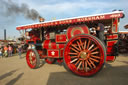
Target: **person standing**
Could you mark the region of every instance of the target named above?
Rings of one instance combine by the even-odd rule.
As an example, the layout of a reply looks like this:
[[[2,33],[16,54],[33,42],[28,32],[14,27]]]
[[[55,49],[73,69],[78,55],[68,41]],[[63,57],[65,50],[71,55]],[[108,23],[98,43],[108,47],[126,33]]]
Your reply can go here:
[[[8,48],[5,44],[4,49],[4,57],[8,57]]]
[[[35,49],[35,47],[32,43],[32,49]]]
[[[2,57],[2,48],[0,48],[0,57]]]
[[[8,51],[8,56],[12,56],[12,50],[13,50],[11,46],[9,44]]]
[[[104,38],[104,29],[105,31],[104,26],[102,23],[98,23],[98,25],[96,29],[96,36],[101,40],[104,45],[105,45]]]
[[[22,53],[22,49],[20,45],[18,47],[18,53],[20,60],[22,58],[21,53]]]
[[[32,45],[30,43],[27,49],[29,49],[27,50],[32,49]]]
[[[1,47],[2,53],[2,59],[4,56],[4,46]]]

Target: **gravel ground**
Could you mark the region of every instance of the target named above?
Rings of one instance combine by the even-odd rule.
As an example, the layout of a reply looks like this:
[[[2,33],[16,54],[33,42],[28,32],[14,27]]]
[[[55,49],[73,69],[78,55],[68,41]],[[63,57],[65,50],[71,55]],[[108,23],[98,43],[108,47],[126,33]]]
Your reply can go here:
[[[81,77],[71,74],[73,73],[68,72],[64,69],[63,65],[55,64],[50,65],[50,64],[45,63],[41,68],[37,69],[31,69],[27,66],[25,58],[25,54],[24,54],[22,59],[18,59],[20,58],[17,56],[15,56],[7,58],[0,58],[0,85],[128,85],[128,55],[121,55],[118,57],[117,58],[115,62],[111,63],[107,63],[101,71],[96,75],[92,77],[86,78],[88,77]]]

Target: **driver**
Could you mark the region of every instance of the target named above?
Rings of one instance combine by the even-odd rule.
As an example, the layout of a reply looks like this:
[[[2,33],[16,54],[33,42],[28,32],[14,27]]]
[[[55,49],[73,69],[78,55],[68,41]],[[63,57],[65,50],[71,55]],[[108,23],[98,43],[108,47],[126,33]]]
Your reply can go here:
[[[104,39],[104,25],[102,23],[98,23],[96,29],[95,27],[96,32],[96,36],[101,40],[103,44],[105,44]]]

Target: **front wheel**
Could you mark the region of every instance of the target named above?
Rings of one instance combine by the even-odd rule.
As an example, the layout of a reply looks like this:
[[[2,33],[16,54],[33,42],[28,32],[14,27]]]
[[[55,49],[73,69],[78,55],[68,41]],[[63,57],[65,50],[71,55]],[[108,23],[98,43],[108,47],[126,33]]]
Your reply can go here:
[[[29,67],[33,69],[35,69],[39,67],[40,63],[40,58],[38,52],[34,49],[29,49],[27,52],[26,56],[26,60]]]
[[[106,49],[102,42],[97,38],[91,35],[78,35],[76,36],[69,40],[69,41],[66,45],[64,51],[64,65],[66,68],[67,69],[77,75],[82,76],[92,76],[98,72],[100,71],[103,66],[106,59]]]

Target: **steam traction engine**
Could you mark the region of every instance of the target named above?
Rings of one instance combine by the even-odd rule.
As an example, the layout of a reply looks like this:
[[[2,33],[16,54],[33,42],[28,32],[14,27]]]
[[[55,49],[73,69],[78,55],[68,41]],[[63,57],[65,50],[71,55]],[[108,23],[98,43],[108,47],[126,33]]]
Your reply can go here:
[[[19,26],[18,25],[17,30],[24,31],[26,32],[26,42],[30,47],[32,44],[32,48],[27,50],[26,56],[26,60],[29,67],[33,69],[40,67],[40,59],[45,59],[46,62],[50,64],[54,63],[57,59],[57,62],[61,63],[62,62],[67,70],[70,71],[75,74],[81,76],[91,76],[95,74],[100,71],[106,61],[114,61],[116,56],[118,55],[117,45],[118,39],[118,24],[120,20],[124,16],[123,11],[116,11],[114,12],[109,13],[94,15],[90,16],[86,16],[71,18],[56,20],[51,21],[41,22],[34,24]],[[106,31],[105,29],[105,34],[104,36],[105,40],[105,44],[102,43],[101,40],[96,37],[96,33],[92,29],[95,25],[96,23],[100,23],[104,24]]]

